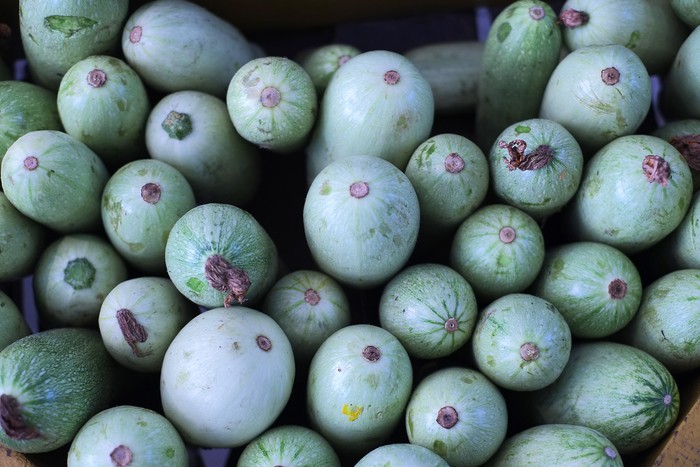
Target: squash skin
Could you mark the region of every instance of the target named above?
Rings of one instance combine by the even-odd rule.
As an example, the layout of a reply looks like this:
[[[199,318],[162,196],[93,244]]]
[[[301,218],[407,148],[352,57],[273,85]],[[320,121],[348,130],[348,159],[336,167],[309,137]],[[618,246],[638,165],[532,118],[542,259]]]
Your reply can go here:
[[[115,398],[120,387],[118,367],[108,354],[98,331],[91,329],[70,327],[41,331],[15,341],[0,352],[0,393],[13,397],[19,402],[21,413],[29,433],[36,432],[39,436],[27,439],[19,439],[9,436],[6,429],[0,430],[0,444],[22,453],[40,453],[52,451],[70,442],[81,427],[91,416],[108,407]]]
[[[375,156],[350,156],[331,163],[318,174],[309,188],[303,209],[304,232],[312,255],[319,268],[346,285],[362,288],[370,288],[386,282],[407,262],[417,242],[420,220],[420,210],[417,196],[407,176],[390,162]],[[350,188],[362,183],[368,187],[368,194],[359,197],[351,195]]]
[[[106,2],[87,2],[79,0],[20,0],[19,7],[20,33],[31,76],[34,82],[53,91],[57,91],[62,77],[74,63],[91,55],[102,54],[115,54],[119,49],[119,43],[123,25],[127,17],[129,4],[128,0],[118,0]]]

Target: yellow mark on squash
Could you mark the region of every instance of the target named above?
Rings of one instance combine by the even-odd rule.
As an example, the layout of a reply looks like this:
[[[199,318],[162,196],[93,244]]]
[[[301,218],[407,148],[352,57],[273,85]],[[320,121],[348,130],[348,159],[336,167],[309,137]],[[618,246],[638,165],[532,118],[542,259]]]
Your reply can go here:
[[[355,421],[359,417],[363,410],[363,407],[352,405],[354,404],[344,404],[342,408],[342,413],[347,416],[349,421]]]

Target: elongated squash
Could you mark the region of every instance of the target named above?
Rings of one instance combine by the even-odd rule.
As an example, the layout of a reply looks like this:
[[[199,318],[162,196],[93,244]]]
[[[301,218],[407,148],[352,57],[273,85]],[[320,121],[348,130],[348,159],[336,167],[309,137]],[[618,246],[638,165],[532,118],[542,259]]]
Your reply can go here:
[[[477,92],[475,127],[476,142],[484,151],[488,150],[500,133],[508,126],[516,122],[537,116],[541,100],[550,75],[559,61],[562,47],[562,35],[556,14],[550,5],[540,0],[518,0],[507,7],[495,17],[485,41]]]

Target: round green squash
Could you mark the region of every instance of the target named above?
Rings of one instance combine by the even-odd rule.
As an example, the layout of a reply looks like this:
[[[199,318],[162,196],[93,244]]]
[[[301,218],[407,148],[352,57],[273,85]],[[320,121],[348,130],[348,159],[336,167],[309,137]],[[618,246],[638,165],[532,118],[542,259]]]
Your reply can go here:
[[[127,264],[109,241],[101,235],[85,233],[74,233],[60,236],[51,242],[42,252],[35,267],[32,284],[34,297],[39,318],[46,327],[69,326],[96,327],[101,306],[105,298],[114,287],[128,278]]]
[[[490,179],[488,163],[485,155],[477,145],[462,135],[450,133],[442,133],[431,137],[418,146],[409,159],[405,171],[417,194],[421,212],[420,235],[419,241],[437,236],[452,234],[458,225],[482,204],[487,195]]]
[[[296,62],[285,57],[269,56],[253,59],[242,65],[234,75],[227,89],[226,102],[230,118],[237,132],[246,140],[264,149],[279,153],[288,154],[300,150],[306,142],[316,120],[318,100],[314,84],[305,69]]]
[[[675,147],[682,155],[690,167],[693,178],[693,186],[694,192],[700,190],[700,118],[689,118],[669,121],[651,131],[650,134],[661,138],[667,141]]]
[[[113,170],[136,158],[145,151],[144,137],[145,123],[150,111],[149,97],[145,85],[137,73],[124,60],[108,55],[92,55],[75,63],[67,70],[60,83],[57,94],[57,107],[65,132],[84,143],[100,156],[109,168]]]
[[[28,323],[23,314],[22,311],[8,294],[0,290],[0,320],[3,324],[0,330],[0,351],[15,341],[32,333]]]
[[[592,45],[618,44],[627,47],[638,55],[650,73],[663,75],[668,69],[678,49],[690,31],[675,13],[669,1],[649,0],[626,0],[611,2],[604,0],[567,0],[561,7],[559,18],[562,25],[562,35],[564,43],[569,50],[573,50]]]
[[[514,293],[501,296],[485,307],[479,315],[471,341],[471,348],[474,360],[478,369],[500,387],[516,391],[531,391],[545,387],[555,381],[561,374],[568,361],[572,344],[572,336],[567,322],[555,306],[546,300],[528,293]]]
[[[680,224],[690,205],[693,191],[692,175],[687,163],[675,147],[660,138],[644,134],[619,136],[596,152],[586,165],[580,187],[566,211],[569,225],[577,240],[596,241],[609,244],[628,254],[637,253],[657,243],[669,234]]]
[[[498,203],[483,206],[470,215],[461,223],[452,239],[448,261],[450,266],[464,276],[472,287],[477,298],[482,305],[508,293],[523,292],[537,277],[544,261],[545,249],[543,232],[539,225],[529,214],[511,205]]]
[[[621,455],[630,455],[638,453],[654,445],[672,429],[679,412],[679,395],[677,383],[669,370],[655,358],[643,350],[621,343],[603,340],[579,342],[573,345],[568,363],[561,375],[554,383],[542,389],[528,393],[531,397],[527,403],[534,411],[534,423],[560,423],[586,426],[596,430],[611,441]]]
[[[178,291],[168,278],[156,276],[137,276],[123,281],[115,285],[104,298],[100,307],[98,317],[98,327],[105,346],[112,357],[123,366],[132,370],[145,373],[155,373],[160,371],[164,356],[170,344],[182,327],[199,313],[198,307]]]
[[[313,466],[318,467],[341,467],[341,462],[337,454],[329,442],[317,432],[305,426],[287,424],[270,428],[248,443],[240,454],[236,463],[236,467],[258,467],[263,465],[293,467]]]
[[[425,447],[440,455],[452,467],[480,466],[495,453],[505,439],[508,425],[508,414],[505,400],[500,389],[479,371],[469,368],[452,366],[433,371],[418,383],[414,389],[406,409],[405,420],[406,432],[410,443]]]
[[[105,165],[98,155],[83,143],[62,131],[52,130],[36,130],[27,133],[16,140],[6,152],[0,167],[0,174],[3,190],[8,199],[21,213],[47,227],[61,233],[73,233],[94,230],[100,226],[100,197],[109,177],[109,173]]]
[[[297,60],[308,74],[312,81],[316,90],[317,96],[321,97],[324,93],[327,86],[334,73],[349,60],[363,51],[353,45],[342,43],[330,43],[313,48]]]
[[[369,452],[356,463],[354,467],[449,467],[449,464],[440,456],[426,447],[415,444],[407,443],[393,443],[380,446]]]
[[[132,405],[117,405],[101,411],[90,418],[81,428],[71,442],[67,456],[67,467],[78,467],[88,465],[112,465],[119,467],[130,465],[166,465],[172,467],[185,467],[189,466],[188,450],[181,436],[171,422],[161,414],[151,409]]]
[[[232,448],[246,445],[270,427],[285,407],[290,397],[295,376],[295,365],[291,346],[285,334],[272,318],[257,310],[242,306],[235,309],[221,307],[204,311],[186,324],[173,339],[166,352],[160,374],[160,393],[164,414],[175,426],[187,443],[206,448]]]
[[[336,331],[321,344],[310,364],[306,389],[307,413],[312,427],[328,440],[343,458],[360,457],[388,440],[395,428],[399,425],[412,390],[413,374],[410,357],[398,339],[383,328],[369,324],[353,324]]]
[[[262,180],[262,157],[258,148],[245,140],[237,133],[231,121],[225,101],[215,96],[198,91],[185,90],[168,94],[155,104],[146,122],[145,137],[148,153],[151,158],[166,162],[179,170],[187,179],[194,192],[198,203],[220,202],[244,207],[254,199]]]
[[[406,267],[394,276],[385,286],[380,297],[378,313],[380,325],[396,336],[404,346],[411,357],[422,359],[432,359],[448,356],[464,346],[471,336],[475,325],[478,311],[475,295],[467,280],[455,270],[445,265],[437,263],[421,263]]]
[[[644,64],[636,53],[623,45],[614,44],[585,46],[569,52],[558,64],[549,77],[539,109],[539,117],[555,121],[565,127],[581,146],[585,158],[589,158],[594,152],[617,137],[635,133],[644,120],[651,107],[652,97],[651,78]]]
[[[583,154],[579,144],[569,131],[560,124],[551,120],[535,118],[517,122],[509,126],[500,133],[490,150],[488,156],[490,179],[490,187],[497,197],[503,202],[523,210],[537,220],[541,220],[563,209],[575,194],[579,187],[582,175],[584,162]]]
[[[700,119],[700,66],[694,58],[700,45],[700,30],[696,26],[677,50],[673,61],[668,71],[663,77],[660,96],[659,97],[660,109],[668,120],[685,119],[685,118]]]
[[[643,286],[640,273],[635,263],[617,248],[604,243],[580,241],[551,247],[546,250],[544,263],[537,278],[530,288],[530,292],[552,303],[565,318],[570,328],[572,336],[579,338],[600,338],[609,336],[626,326],[636,313],[641,301]]]
[[[129,11],[129,0],[118,0],[106,2],[87,2],[79,0],[19,0],[19,30],[24,53],[28,62],[30,75],[34,83],[54,91],[58,89],[62,77],[73,64],[91,55],[104,54],[113,54],[118,51],[121,32]]]
[[[303,207],[303,221],[306,240],[313,258],[320,269],[346,285],[361,288],[374,287],[387,281],[405,265],[412,253],[417,241],[420,222],[420,209],[416,192],[407,176],[389,161],[376,156],[357,155],[339,159],[325,167],[314,179],[308,190]]]
[[[7,282],[19,279],[32,273],[34,267],[49,238],[48,228],[23,214],[10,202],[4,192],[0,191],[0,282]]]
[[[165,248],[169,233],[176,221],[188,211],[196,206],[195,196],[192,188],[183,174],[167,163],[156,159],[137,159],[124,164],[111,175],[102,193],[101,202],[101,214],[102,224],[107,237],[118,252],[130,265],[147,274],[162,274],[166,272],[165,261]]]
[[[319,106],[319,114],[306,149],[307,179],[309,183],[327,164],[349,156],[368,154],[387,160],[403,171],[415,148],[428,138],[434,121],[434,101],[430,85],[417,67],[401,54],[385,50],[374,50],[361,53],[338,69],[329,82]]]
[[[262,299],[277,278],[279,263],[278,251],[274,242],[262,225],[249,212],[233,205],[222,203],[205,203],[192,208],[180,217],[171,228],[165,247],[165,259],[167,274],[177,289],[189,299],[201,306],[209,308],[230,306],[243,303],[254,304]]]
[[[306,367],[322,342],[336,331],[351,324],[352,318],[348,297],[341,284],[325,273],[315,270],[302,269],[289,272],[277,280],[266,294],[260,310],[269,315],[282,327],[291,342],[298,365]]]

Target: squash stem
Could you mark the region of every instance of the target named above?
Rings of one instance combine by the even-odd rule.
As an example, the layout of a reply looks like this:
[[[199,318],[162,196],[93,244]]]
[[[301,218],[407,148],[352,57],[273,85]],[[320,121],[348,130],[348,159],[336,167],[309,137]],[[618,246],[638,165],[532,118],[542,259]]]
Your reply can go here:
[[[249,276],[245,270],[235,267],[221,255],[216,254],[208,257],[205,266],[205,275],[210,285],[217,290],[228,293],[224,301],[224,307],[230,307],[233,301],[240,304],[244,302],[246,294],[251,284]]]
[[[33,427],[28,425],[24,419],[19,401],[14,397],[3,393],[0,397],[0,425],[7,435],[14,440],[28,440],[38,438],[42,435]]]

